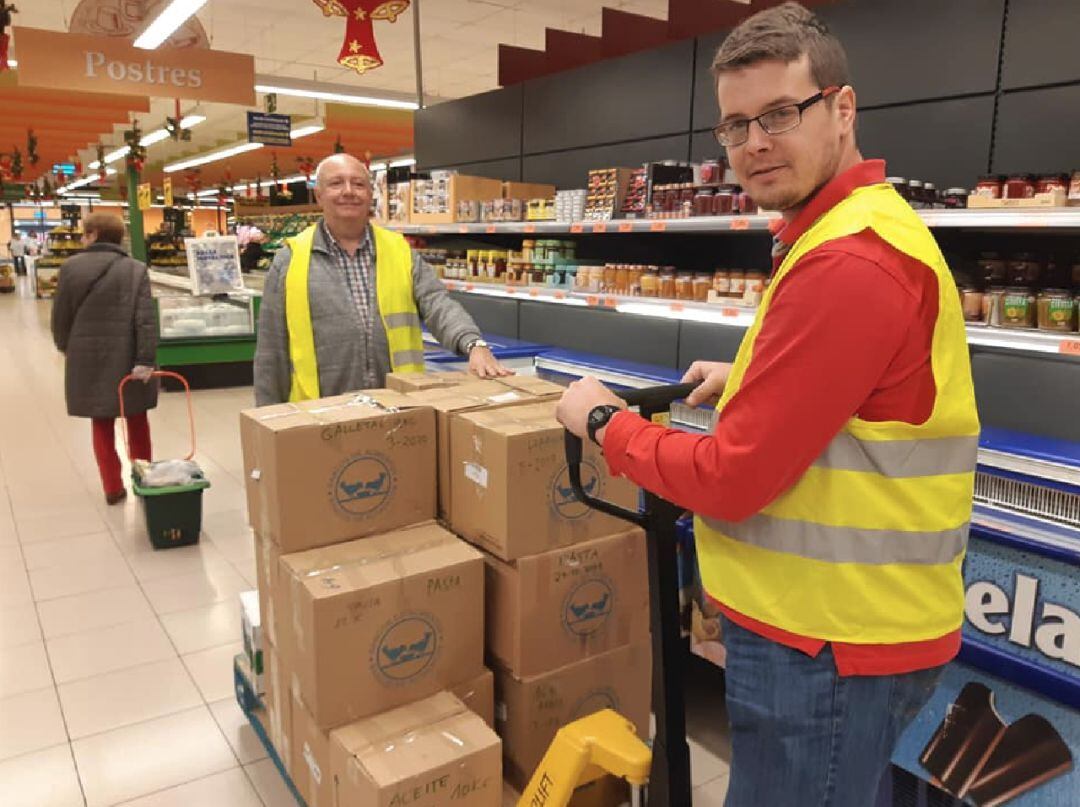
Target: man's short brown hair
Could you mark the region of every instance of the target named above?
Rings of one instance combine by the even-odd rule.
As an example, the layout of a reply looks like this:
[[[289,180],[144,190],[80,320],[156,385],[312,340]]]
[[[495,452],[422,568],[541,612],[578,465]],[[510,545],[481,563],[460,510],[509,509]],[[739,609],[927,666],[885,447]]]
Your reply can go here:
[[[121,245],[124,235],[124,226],[123,221],[117,214],[106,212],[92,212],[84,219],[83,228],[86,233],[96,233],[98,242]]]
[[[746,19],[733,30],[718,49],[711,68],[714,77],[764,61],[779,61],[790,64],[808,53],[811,75],[819,89],[850,84],[850,78],[846,54],[842,45],[819,18],[798,2],[786,2],[780,5],[764,10]]]

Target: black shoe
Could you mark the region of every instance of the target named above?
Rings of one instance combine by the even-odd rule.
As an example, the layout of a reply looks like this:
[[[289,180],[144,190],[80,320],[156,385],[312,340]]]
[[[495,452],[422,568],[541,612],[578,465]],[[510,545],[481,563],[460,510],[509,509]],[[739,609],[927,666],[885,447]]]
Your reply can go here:
[[[127,493],[126,489],[123,489],[117,493],[110,494],[106,494],[105,498],[108,505],[114,505],[123,502],[127,497]]]

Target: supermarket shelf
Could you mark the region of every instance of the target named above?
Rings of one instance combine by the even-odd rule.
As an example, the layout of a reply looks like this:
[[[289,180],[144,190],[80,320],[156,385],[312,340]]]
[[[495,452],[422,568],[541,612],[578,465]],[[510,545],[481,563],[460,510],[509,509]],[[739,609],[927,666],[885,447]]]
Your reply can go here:
[[[606,308],[624,313],[747,328],[753,323],[755,310],[744,306],[659,300],[648,298],[574,292],[543,287],[511,287],[499,285],[473,284],[456,281],[444,281],[449,290],[484,296],[526,300],[582,307]],[[989,348],[1019,352],[1051,354],[1080,361],[1080,335],[993,328],[970,324],[967,328],[969,344]]]
[[[724,216],[658,220],[650,219],[620,219],[608,221],[559,222],[551,221],[450,224],[435,225],[391,224],[390,228],[409,235],[549,235],[653,233],[663,232],[708,234],[737,233],[768,233],[771,222],[779,218],[779,214],[770,213],[747,216]],[[930,228],[998,230],[1042,228],[1047,229],[1080,229],[1080,207],[1063,208],[1038,208],[931,210],[915,211]]]

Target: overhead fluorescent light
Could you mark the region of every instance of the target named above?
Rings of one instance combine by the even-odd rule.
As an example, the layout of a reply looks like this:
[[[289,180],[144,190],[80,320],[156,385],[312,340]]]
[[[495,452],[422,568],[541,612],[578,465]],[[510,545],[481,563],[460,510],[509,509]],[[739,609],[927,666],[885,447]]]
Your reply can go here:
[[[243,143],[235,146],[212,152],[165,166],[164,172],[169,173],[199,166],[225,159],[264,147],[262,143]]]
[[[291,137],[294,139],[299,139],[325,130],[325,126],[321,124],[316,123],[296,128],[291,131]]]
[[[144,136],[140,141],[140,146],[147,147],[153,145],[164,140],[169,139],[170,135],[168,131],[164,129],[159,129]]]
[[[169,138],[171,134],[164,128],[160,128],[141,137],[140,146],[148,147]],[[200,115],[189,115],[182,119],[180,125],[182,129],[189,129],[205,121],[207,117]],[[110,164],[126,156],[130,151],[130,147],[125,146],[106,155],[105,160],[106,164]],[[88,165],[89,170],[98,170],[101,166],[96,160]]]
[[[18,66],[18,62],[16,60],[10,59],[9,58],[8,63],[9,67],[14,68]]]
[[[416,160],[411,158],[403,159],[390,162],[388,168],[406,167],[416,166]]]
[[[347,104],[398,109],[416,110],[420,108],[417,102],[361,95],[351,93],[331,91],[302,87],[288,87],[275,84],[256,84],[254,89],[261,93],[307,98]]]
[[[205,121],[207,116],[196,114],[191,115],[188,115],[182,118],[180,122],[180,127],[183,129],[189,129]]]
[[[133,43],[135,47],[143,49],[154,49],[158,47],[200,9],[206,4],[207,0],[173,0]]]
[[[79,179],[57,189],[56,193],[63,194],[76,189],[81,188],[94,183],[101,179],[97,174]],[[106,169],[106,175],[116,175],[117,171],[114,169]]]

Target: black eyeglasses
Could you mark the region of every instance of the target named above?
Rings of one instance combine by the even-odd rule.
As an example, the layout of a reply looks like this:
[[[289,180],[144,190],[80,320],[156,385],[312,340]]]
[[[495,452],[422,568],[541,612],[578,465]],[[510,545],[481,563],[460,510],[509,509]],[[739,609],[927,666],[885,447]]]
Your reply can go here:
[[[719,144],[728,148],[742,145],[748,140],[750,124],[756,121],[767,135],[777,135],[793,130],[800,125],[804,111],[818,102],[840,91],[840,86],[830,86],[801,102],[783,106],[766,112],[752,118],[728,121],[720,124],[712,130]]]

